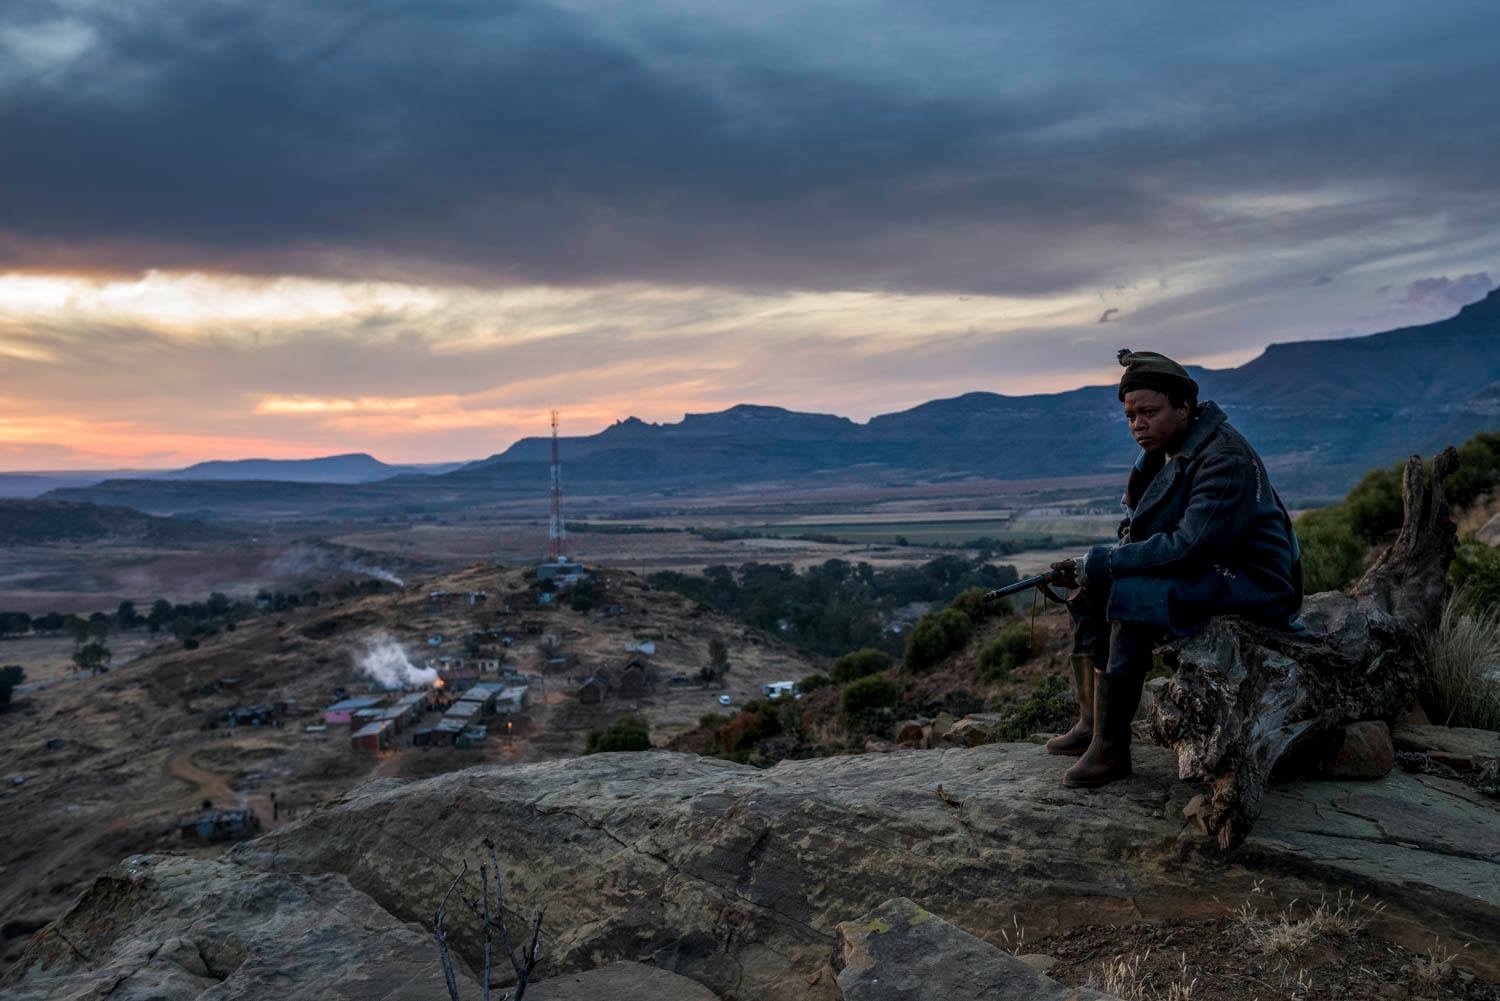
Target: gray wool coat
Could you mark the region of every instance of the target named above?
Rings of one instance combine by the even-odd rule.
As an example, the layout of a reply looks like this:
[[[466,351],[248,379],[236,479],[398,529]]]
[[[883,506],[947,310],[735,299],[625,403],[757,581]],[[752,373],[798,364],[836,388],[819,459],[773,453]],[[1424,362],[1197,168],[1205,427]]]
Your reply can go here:
[[[1235,614],[1276,628],[1292,628],[1302,600],[1300,552],[1290,518],[1271,484],[1260,457],[1215,403],[1203,403],[1189,428],[1180,453],[1172,459],[1138,462],[1127,491],[1128,518],[1121,528],[1120,544],[1094,546],[1085,558],[1084,573],[1090,582],[1109,580],[1107,619],[1156,626],[1177,637],[1200,629],[1212,615]]]

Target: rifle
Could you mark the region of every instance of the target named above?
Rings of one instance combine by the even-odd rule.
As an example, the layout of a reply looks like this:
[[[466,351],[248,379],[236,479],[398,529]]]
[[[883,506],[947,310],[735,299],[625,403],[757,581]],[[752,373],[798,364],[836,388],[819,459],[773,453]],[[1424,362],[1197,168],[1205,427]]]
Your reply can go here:
[[[992,601],[1033,588],[1037,589],[1048,598],[1059,603],[1066,603],[1067,596],[1053,587],[1061,576],[1058,571],[1050,570],[1041,574],[1021,579],[1014,583],[988,591],[981,597],[984,602]]]

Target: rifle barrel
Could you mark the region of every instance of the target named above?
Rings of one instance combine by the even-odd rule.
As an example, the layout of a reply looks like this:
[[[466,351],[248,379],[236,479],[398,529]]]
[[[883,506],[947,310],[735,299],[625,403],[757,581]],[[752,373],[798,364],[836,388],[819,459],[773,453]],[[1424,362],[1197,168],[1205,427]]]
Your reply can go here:
[[[1032,588],[1051,583],[1053,576],[1049,573],[1044,573],[1019,580],[1014,583],[986,592],[981,598],[985,601],[991,601]]]

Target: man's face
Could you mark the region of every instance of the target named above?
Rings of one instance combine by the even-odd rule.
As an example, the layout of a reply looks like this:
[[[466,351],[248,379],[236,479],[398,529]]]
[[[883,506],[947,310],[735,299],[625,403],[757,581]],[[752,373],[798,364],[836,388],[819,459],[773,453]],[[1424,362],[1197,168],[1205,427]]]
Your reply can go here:
[[[1149,451],[1173,449],[1179,444],[1190,422],[1191,410],[1186,401],[1181,407],[1173,408],[1165,393],[1149,389],[1137,389],[1126,393],[1123,402],[1124,414],[1132,435],[1141,446]]]

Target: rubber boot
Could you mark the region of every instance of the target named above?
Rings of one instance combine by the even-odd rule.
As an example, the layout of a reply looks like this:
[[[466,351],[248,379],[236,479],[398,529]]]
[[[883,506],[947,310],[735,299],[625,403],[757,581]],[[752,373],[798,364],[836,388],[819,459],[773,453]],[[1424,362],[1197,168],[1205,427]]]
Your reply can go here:
[[[1094,657],[1087,655],[1072,655],[1071,663],[1079,704],[1079,717],[1069,730],[1048,740],[1044,746],[1049,754],[1077,756],[1083,754],[1092,742],[1094,730]]]
[[[1094,677],[1095,707],[1095,726],[1093,740],[1081,759],[1064,773],[1063,784],[1070,787],[1092,788],[1128,777],[1131,773],[1130,747],[1132,722],[1139,703],[1145,679],[1144,672],[1127,677],[1107,675],[1096,667]]]

